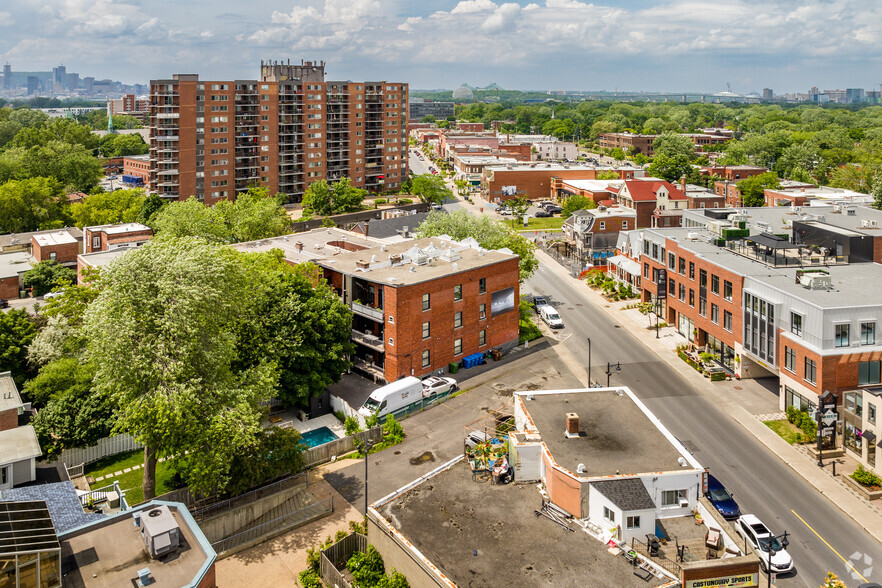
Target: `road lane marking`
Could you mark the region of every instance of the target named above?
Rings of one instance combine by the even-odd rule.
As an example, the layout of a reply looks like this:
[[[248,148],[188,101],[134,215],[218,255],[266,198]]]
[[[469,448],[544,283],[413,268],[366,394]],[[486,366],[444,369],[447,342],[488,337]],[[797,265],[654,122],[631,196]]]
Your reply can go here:
[[[865,582],[869,581],[855,569],[851,562],[845,558],[837,551],[816,531],[799,515],[791,508],[791,512],[829,548],[836,555],[858,576]]]

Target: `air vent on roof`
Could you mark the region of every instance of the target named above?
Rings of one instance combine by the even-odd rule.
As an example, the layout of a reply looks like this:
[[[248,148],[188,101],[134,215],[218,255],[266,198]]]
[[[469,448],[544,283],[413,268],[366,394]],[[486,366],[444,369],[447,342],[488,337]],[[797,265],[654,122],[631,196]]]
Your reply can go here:
[[[180,543],[180,529],[168,506],[162,505],[149,511],[140,518],[141,528],[141,533],[149,553],[154,559],[177,549]]]

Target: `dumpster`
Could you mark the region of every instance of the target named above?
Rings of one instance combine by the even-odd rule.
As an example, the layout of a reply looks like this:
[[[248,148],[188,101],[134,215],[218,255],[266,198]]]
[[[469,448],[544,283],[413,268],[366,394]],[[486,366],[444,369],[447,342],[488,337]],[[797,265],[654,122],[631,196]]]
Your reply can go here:
[[[454,362],[455,363],[450,363],[448,367],[449,371],[449,373],[453,374],[457,373],[459,368],[459,364]]]
[[[476,353],[463,357],[462,362],[463,368],[467,369],[484,363],[484,357],[483,353]]]

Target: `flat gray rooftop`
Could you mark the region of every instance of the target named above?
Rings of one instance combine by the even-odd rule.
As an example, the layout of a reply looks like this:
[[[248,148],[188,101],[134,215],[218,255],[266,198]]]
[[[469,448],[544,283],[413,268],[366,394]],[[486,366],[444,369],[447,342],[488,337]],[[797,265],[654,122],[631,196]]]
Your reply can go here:
[[[235,244],[230,246],[244,252],[266,252],[274,250],[279,250],[283,253],[284,259],[292,263],[316,262],[321,259],[347,253],[347,248],[362,249],[379,246],[385,242],[381,240],[336,228],[322,228],[272,238]]]
[[[10,372],[0,372],[0,411],[21,407],[22,403],[19,392]]]
[[[94,268],[100,268],[108,265],[118,258],[133,250],[132,248],[119,248],[106,251],[84,254],[79,255],[83,262]]]
[[[677,460],[683,456],[661,431],[627,394],[619,395],[613,390],[604,389],[543,394],[535,393],[532,400],[525,399],[524,404],[528,413],[552,456],[559,465],[574,474],[586,478],[684,470]],[[579,437],[569,438],[565,435],[566,413],[576,413],[579,418]],[[587,472],[580,474],[576,473],[579,464],[585,464]]]
[[[378,510],[404,537],[456,585],[461,587],[542,586],[583,586],[619,588],[625,586],[658,586],[663,583],[653,578],[647,584],[638,579],[624,557],[610,555],[605,545],[573,525],[575,532],[566,531],[545,517],[536,517],[534,511],[541,507],[542,498],[534,485],[494,485],[473,482],[471,471],[464,462],[460,462],[380,506]]]
[[[10,253],[0,254],[0,278],[8,278],[17,276],[31,269],[32,265],[30,261],[31,257],[30,253],[23,251]]]

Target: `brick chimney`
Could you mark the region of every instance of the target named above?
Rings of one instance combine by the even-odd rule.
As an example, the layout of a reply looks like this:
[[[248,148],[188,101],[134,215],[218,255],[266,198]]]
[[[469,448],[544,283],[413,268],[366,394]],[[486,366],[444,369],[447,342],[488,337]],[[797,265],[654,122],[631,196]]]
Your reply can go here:
[[[686,187],[687,183],[685,174],[681,177],[681,190],[685,195],[686,191]]]
[[[566,430],[567,436],[578,436],[579,432],[579,418],[577,413],[569,412],[571,413],[566,413]]]
[[[295,250],[299,252],[303,250],[303,244],[301,241],[297,241],[296,243],[295,241]]]

